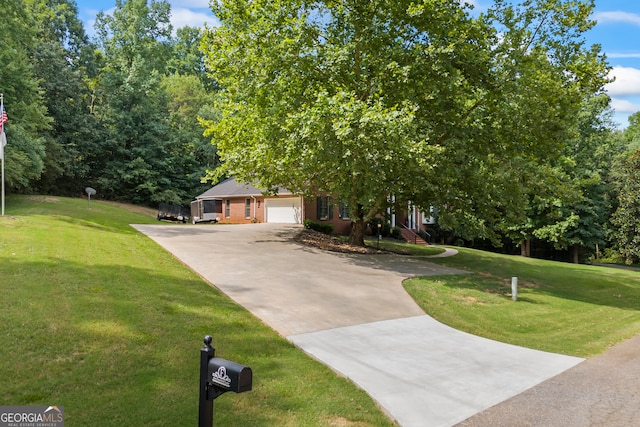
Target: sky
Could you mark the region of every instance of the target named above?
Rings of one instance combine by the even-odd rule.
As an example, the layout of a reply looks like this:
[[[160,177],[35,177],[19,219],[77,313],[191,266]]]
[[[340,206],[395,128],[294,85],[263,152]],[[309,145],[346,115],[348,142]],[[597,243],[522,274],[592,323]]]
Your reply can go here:
[[[595,0],[596,7],[593,17],[597,22],[596,26],[586,34],[587,45],[599,44],[606,55],[611,69],[611,74],[616,80],[605,87],[611,99],[614,112],[613,120],[620,129],[626,127],[629,115],[640,110],[640,0]],[[185,26],[202,26],[205,22],[212,27],[218,22],[209,8],[209,0],[169,0],[172,11],[172,23],[175,29]],[[109,13],[115,7],[115,0],[76,0],[80,18],[84,23],[88,34],[92,35],[95,16],[100,10]],[[492,3],[487,0],[465,0],[480,10]]]

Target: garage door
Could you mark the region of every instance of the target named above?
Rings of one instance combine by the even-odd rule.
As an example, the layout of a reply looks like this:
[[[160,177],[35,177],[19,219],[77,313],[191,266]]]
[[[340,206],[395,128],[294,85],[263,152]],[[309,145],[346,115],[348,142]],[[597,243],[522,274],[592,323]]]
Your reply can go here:
[[[300,224],[302,221],[301,199],[296,197],[297,198],[288,198],[266,199],[265,203],[266,211],[266,222],[271,223],[285,223]]]

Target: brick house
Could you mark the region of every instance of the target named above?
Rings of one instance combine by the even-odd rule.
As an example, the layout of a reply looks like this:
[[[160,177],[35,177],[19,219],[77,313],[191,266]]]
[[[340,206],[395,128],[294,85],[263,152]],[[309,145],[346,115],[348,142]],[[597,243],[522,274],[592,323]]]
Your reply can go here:
[[[335,233],[342,234],[349,234],[351,223],[346,205],[334,202],[332,198],[327,196],[307,198],[295,194],[284,188],[279,188],[277,196],[264,195],[262,190],[250,184],[239,183],[233,177],[225,180],[203,193],[197,196],[195,201],[191,203],[191,216],[194,222],[216,220],[221,223],[279,223],[302,224],[306,219],[333,224]]]

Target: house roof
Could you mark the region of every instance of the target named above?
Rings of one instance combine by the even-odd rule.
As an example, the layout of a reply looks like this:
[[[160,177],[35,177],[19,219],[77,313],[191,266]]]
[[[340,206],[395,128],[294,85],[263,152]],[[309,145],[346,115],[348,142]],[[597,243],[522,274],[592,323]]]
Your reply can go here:
[[[196,199],[203,199],[226,198],[237,197],[262,196],[264,191],[250,184],[240,183],[236,181],[234,177],[231,177],[214,186],[208,190],[196,197]],[[284,188],[278,188],[278,195],[293,195],[290,191]]]

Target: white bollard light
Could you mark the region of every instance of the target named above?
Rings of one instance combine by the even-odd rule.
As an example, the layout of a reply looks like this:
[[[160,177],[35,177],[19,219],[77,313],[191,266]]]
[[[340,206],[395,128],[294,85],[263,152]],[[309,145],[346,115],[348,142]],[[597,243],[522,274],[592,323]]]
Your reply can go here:
[[[513,301],[517,301],[518,295],[518,278],[516,277],[512,277],[511,283],[512,293],[512,299]]]

